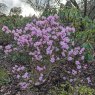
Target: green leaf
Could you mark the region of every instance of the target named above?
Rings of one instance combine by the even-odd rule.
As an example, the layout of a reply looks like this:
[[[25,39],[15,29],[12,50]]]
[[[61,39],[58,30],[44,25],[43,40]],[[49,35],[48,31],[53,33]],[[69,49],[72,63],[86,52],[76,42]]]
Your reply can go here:
[[[86,53],[85,56],[85,60],[89,61],[93,61],[94,59],[93,55],[88,53]]]
[[[83,47],[87,49],[91,49],[92,51],[93,47],[90,43],[85,43],[84,42]]]

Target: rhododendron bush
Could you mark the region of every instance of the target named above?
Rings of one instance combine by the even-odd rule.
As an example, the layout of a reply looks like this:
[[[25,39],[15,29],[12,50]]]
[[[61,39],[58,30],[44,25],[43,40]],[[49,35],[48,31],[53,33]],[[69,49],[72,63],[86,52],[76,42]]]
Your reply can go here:
[[[15,79],[19,80],[18,86],[19,86],[23,89],[27,88],[29,85],[33,84],[37,85],[41,83],[45,82],[46,78],[47,78],[48,74],[53,67],[59,66],[59,64],[64,64],[68,65],[67,71],[70,75],[70,73],[75,76],[80,73],[83,67],[82,67],[84,64],[84,48],[80,46],[76,46],[74,40],[73,36],[75,33],[75,29],[74,27],[64,26],[64,25],[59,23],[59,17],[57,15],[51,16],[50,16],[46,18],[44,17],[43,17],[39,20],[33,20],[33,22],[26,24],[26,26],[19,29],[11,30],[6,26],[3,26],[2,31],[8,35],[11,35],[13,41],[9,44],[6,46],[4,46],[2,50],[4,51],[6,57],[9,57],[14,58],[14,54],[17,54],[17,56],[16,60],[18,60],[18,58],[19,54],[21,59],[22,58],[21,56],[27,57],[26,58],[25,60],[29,63],[25,64],[26,67],[23,66],[22,62],[20,62],[20,64],[13,66],[12,71],[13,74]],[[77,80],[75,79],[70,79],[70,82]],[[65,75],[64,77],[63,75],[63,79],[66,79]],[[27,68],[31,68],[29,70],[25,69]],[[24,61],[23,62],[24,64]]]

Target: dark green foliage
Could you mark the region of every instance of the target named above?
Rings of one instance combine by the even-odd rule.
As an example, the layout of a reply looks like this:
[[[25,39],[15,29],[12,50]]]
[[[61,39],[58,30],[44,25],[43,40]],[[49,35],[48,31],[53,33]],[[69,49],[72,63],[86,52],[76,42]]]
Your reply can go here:
[[[3,16],[1,17],[0,22],[0,27],[2,27],[4,25],[8,26],[10,29],[15,29],[21,27],[22,27],[27,23],[32,21],[32,17],[24,17],[16,15],[12,15],[14,16],[4,16],[6,17]]]
[[[29,64],[29,63],[31,59],[30,57],[29,59],[29,56],[23,53],[18,53],[14,52],[14,54],[13,52],[11,56],[9,56],[9,59],[16,63],[25,64]]]
[[[49,17],[47,16],[51,15],[57,14],[57,9],[55,8],[46,8],[42,14],[42,16]]]

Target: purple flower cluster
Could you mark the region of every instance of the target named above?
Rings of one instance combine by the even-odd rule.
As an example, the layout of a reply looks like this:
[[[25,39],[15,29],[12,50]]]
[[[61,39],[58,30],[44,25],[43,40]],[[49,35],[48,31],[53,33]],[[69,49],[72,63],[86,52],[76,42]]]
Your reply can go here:
[[[10,45],[5,46],[4,52],[7,56],[11,51],[12,53],[12,45],[8,44]]]
[[[37,65],[36,70],[40,72],[46,69],[46,67],[44,66],[42,67],[38,66]]]
[[[70,40],[70,34],[75,32],[75,31],[74,27],[63,27],[58,21],[58,16],[56,15],[54,16],[50,16],[41,20],[37,21],[34,24],[33,22],[28,24],[23,28],[10,31],[7,26],[5,26],[1,29],[6,33],[10,33],[9,34],[13,35],[14,43],[5,47],[5,51],[4,49],[5,54],[9,54],[7,53],[18,51],[18,53],[21,52],[28,53],[29,56],[31,56],[32,61],[36,61],[34,60],[40,61],[47,60],[51,62],[51,63],[55,63],[57,61],[67,57],[68,61],[70,61],[74,59],[73,57],[66,55],[72,55],[69,53],[73,53],[73,55],[77,55],[78,54],[78,50],[75,50],[76,48],[73,50],[71,50],[70,46],[72,42]],[[81,54],[83,50],[81,50],[80,53]],[[83,60],[83,57],[82,58]]]
[[[45,80],[43,77],[45,76],[41,73],[39,77],[39,81],[42,82],[46,81]]]
[[[2,30],[6,32],[7,34],[10,33],[11,33],[11,31],[7,26],[3,26]]]
[[[18,85],[19,85],[22,90],[27,89],[32,81],[30,79],[30,74],[29,74],[24,66],[20,66],[16,65],[12,68],[12,72],[15,79],[19,81]]]
[[[82,69],[81,68],[81,65],[79,61],[76,61],[76,65],[78,70]]]

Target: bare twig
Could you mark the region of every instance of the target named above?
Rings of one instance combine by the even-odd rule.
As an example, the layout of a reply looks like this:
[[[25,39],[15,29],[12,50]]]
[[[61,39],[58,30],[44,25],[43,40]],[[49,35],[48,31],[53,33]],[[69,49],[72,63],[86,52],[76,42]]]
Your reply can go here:
[[[76,1],[77,0],[70,0],[73,5],[78,9],[79,9],[79,7]]]
[[[83,0],[84,2],[84,18],[87,14],[87,0]]]

